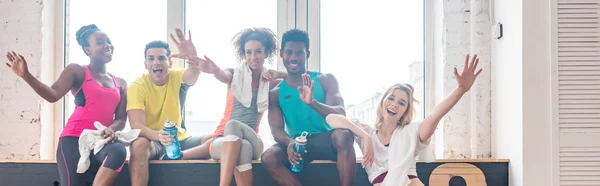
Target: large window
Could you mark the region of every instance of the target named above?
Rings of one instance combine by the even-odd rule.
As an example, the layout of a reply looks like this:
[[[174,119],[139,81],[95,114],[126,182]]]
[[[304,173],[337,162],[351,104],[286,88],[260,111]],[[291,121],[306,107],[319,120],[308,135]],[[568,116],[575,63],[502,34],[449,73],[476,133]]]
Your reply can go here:
[[[322,0],[321,5],[321,53],[321,71],[335,75],[338,80],[341,93],[344,97],[348,116],[360,119],[364,122],[375,123],[375,108],[382,93],[390,86],[396,83],[408,83],[415,87],[415,98],[423,102],[424,72],[424,46],[424,30],[423,1],[346,1],[342,3]],[[423,118],[423,108],[422,103],[417,105],[417,119]]]
[[[270,0],[236,1],[156,0],[142,1],[91,0],[87,1],[71,1],[68,5],[69,14],[67,19],[69,44],[67,48],[67,63],[89,64],[89,59],[77,44],[74,34],[82,25],[96,24],[109,35],[115,47],[113,59],[108,66],[108,71],[125,79],[130,83],[146,72],[143,66],[143,51],[145,44],[153,40],[167,40],[168,34],[174,32],[173,27],[183,27],[187,30],[191,30],[199,55],[206,55],[215,61],[222,69],[236,67],[241,62],[236,59],[232,40],[235,34],[244,29],[255,27],[266,27],[278,34],[278,41],[285,29],[297,28],[301,29],[312,28],[308,31],[313,43],[320,46],[312,49],[317,66],[322,72],[334,74],[338,79],[341,93],[344,98],[348,116],[369,123],[374,123],[377,101],[385,89],[396,82],[411,83],[415,88],[415,96],[421,103],[417,105],[417,119],[423,119],[424,87],[424,28],[423,1],[372,1],[311,1],[274,1]],[[186,127],[192,135],[205,135],[213,133],[224,115],[227,89],[227,85],[220,82],[211,75],[203,73],[195,86],[191,87],[188,93],[185,108]],[[275,143],[268,122],[268,113],[265,113],[259,126],[259,134],[267,147]],[[65,104],[65,117],[69,117],[74,108],[73,96],[69,94]],[[272,61],[266,63],[267,68],[276,69],[278,54]],[[137,8],[133,14],[130,7],[139,7],[142,3],[144,8]],[[181,12],[186,12],[183,17],[177,15]],[[361,156],[359,148],[356,155]],[[126,130],[130,128],[128,123]]]
[[[423,13],[424,5],[423,1],[346,1],[342,3],[338,1],[321,0],[320,18],[320,68],[322,72],[331,73],[336,76],[339,83],[341,93],[344,98],[347,116],[371,124],[375,123],[376,110],[380,98],[387,88],[396,83],[409,83],[415,88],[414,97],[422,103],[416,105],[416,120],[423,119],[424,87],[424,18]]]
[[[231,1],[187,1],[186,8],[186,28],[190,30],[199,55],[205,55],[212,59],[221,69],[230,68],[235,68],[239,63],[235,56],[234,45],[233,47],[232,40],[236,33],[246,28],[261,27],[269,28],[275,33],[277,33],[277,20],[278,16],[277,5],[277,1],[267,0],[255,0],[251,1],[235,1],[233,6]],[[191,87],[187,96],[186,107],[186,126],[189,132],[193,135],[201,135],[212,134],[215,130],[220,122],[224,114],[227,89],[227,85],[222,83],[215,79],[213,75],[203,73],[200,76],[197,84]],[[262,120],[259,126],[259,133],[266,147],[274,144],[270,131],[267,119],[268,113],[264,112]],[[273,61],[264,63],[268,68],[273,70],[276,66],[276,56]]]
[[[167,19],[166,10],[167,0],[131,1],[109,0],[87,0],[85,1],[71,1],[67,8],[70,12],[68,19],[68,39],[70,40],[68,50],[67,62],[87,65],[90,61],[76,41],[76,32],[82,26],[90,24],[95,24],[107,34],[114,46],[113,59],[107,66],[107,71],[116,76],[124,78],[129,84],[146,72],[144,65],[144,52],[145,44],[153,40],[161,40],[166,41],[167,35]],[[72,94],[68,93],[68,99],[65,99],[65,122],[73,111],[75,107]],[[137,8],[133,14],[130,7],[138,7],[143,2],[143,8]],[[126,130],[130,128],[127,123]]]

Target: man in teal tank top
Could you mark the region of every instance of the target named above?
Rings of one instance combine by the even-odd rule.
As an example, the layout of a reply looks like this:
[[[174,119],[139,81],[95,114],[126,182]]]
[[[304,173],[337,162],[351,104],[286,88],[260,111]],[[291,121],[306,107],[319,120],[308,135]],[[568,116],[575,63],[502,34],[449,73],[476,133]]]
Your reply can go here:
[[[301,185],[300,181],[289,169],[290,163],[299,163],[299,154],[293,151],[294,139],[304,132],[308,133],[306,149],[307,153],[303,158],[305,166],[313,160],[337,160],[340,183],[343,186],[351,186],[354,178],[356,158],[354,148],[354,135],[347,129],[333,129],[325,122],[325,117],[330,114],[340,114],[345,115],[343,100],[339,92],[338,82],[333,75],[306,71],[306,61],[310,55],[308,33],[297,29],[293,29],[285,33],[282,38],[280,55],[283,59],[288,75],[277,87],[270,91],[269,106],[269,122],[271,130],[277,144],[271,147],[264,152],[261,158],[263,165],[279,185]]]

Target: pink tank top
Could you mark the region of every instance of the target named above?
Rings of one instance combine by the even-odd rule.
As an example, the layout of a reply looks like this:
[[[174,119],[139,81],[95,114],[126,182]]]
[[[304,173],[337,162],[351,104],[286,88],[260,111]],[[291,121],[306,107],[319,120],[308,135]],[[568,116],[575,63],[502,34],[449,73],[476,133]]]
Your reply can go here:
[[[116,78],[111,75],[116,88],[105,88],[94,80],[88,66],[85,66],[86,76],[81,88],[74,93],[74,97],[82,91],[85,97],[85,104],[82,106],[77,106],[68,120],[66,125],[61,134],[61,137],[66,136],[72,136],[79,137],[84,129],[96,130],[94,122],[98,121],[103,125],[108,127],[113,123],[114,119],[115,111],[120,101],[120,86]]]

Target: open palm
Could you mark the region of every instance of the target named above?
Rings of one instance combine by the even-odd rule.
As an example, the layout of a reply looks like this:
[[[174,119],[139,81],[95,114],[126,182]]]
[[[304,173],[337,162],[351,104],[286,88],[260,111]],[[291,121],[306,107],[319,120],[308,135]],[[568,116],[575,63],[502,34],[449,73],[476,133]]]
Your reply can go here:
[[[311,80],[309,74],[302,74],[303,84],[299,87],[298,88],[300,95],[301,100],[306,104],[311,104],[313,100],[313,93],[314,81]]]
[[[196,56],[191,56],[187,58],[188,60],[188,64],[190,68],[197,68],[201,70],[202,72],[210,74],[214,74],[220,70],[220,69],[211,59],[206,56],[204,56],[204,59],[200,58]]]
[[[185,37],[181,29],[176,29],[177,38],[172,34],[170,34],[170,35],[177,47],[179,52],[178,54],[172,54],[171,57],[173,57],[183,59],[189,56],[196,56],[197,54],[196,49],[192,41],[192,38],[191,31],[188,32],[189,38],[185,40]]]
[[[465,63],[462,74],[459,74],[457,69],[458,68],[454,67],[454,74],[457,80],[458,86],[458,88],[465,92],[469,90],[472,86],[477,77],[482,71],[482,69],[477,70],[477,67],[479,60],[476,53],[470,61],[469,63],[470,56],[468,53],[465,60]]]
[[[29,73],[26,60],[24,58],[22,55],[15,53],[17,52],[11,51],[13,52],[8,52],[7,55],[6,55],[9,61],[6,64],[16,75],[20,77],[24,77],[27,73]]]

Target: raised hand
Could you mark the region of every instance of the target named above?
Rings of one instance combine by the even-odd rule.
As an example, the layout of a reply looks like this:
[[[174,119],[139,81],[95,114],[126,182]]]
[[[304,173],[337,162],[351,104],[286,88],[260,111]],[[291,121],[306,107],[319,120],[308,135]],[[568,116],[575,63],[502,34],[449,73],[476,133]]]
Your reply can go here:
[[[306,73],[304,74],[302,74],[303,84],[302,86],[298,87],[298,92],[299,90],[301,100],[306,104],[312,104],[313,98],[312,93],[314,85],[314,81],[310,80],[310,75]]]
[[[184,35],[181,29],[176,29],[177,38],[175,38],[173,34],[170,34],[170,35],[177,47],[180,53],[176,54],[172,54],[171,57],[173,57],[183,59],[188,56],[196,56],[197,54],[196,49],[192,41],[192,38],[191,31],[187,32],[189,33],[189,39],[186,40]]]
[[[468,53],[465,60],[465,63],[462,74],[459,74],[457,69],[458,68],[454,67],[454,74],[457,80],[458,85],[458,89],[459,89],[464,92],[467,92],[472,86],[477,77],[482,71],[482,69],[477,70],[477,66],[479,60],[476,53],[471,60],[471,62],[469,62],[470,56]]]
[[[189,68],[196,68],[202,71],[203,72],[210,74],[214,74],[218,72],[220,69],[211,59],[206,56],[204,56],[204,59],[200,58],[196,56],[189,56],[186,58],[188,61]]]
[[[24,58],[22,55],[15,53],[17,52],[11,51],[13,52],[7,52],[7,55],[6,55],[9,61],[10,62],[6,62],[6,65],[18,76],[22,78],[29,73],[26,60]]]

